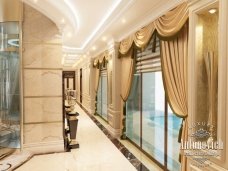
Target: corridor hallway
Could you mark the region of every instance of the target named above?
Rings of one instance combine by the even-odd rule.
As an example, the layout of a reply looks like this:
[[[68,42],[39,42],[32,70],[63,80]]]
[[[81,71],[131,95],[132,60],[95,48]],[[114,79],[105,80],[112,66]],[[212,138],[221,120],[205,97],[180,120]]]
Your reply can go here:
[[[137,170],[128,160],[117,148],[109,139],[99,128],[84,111],[77,105],[75,105],[75,110],[80,114],[78,117],[79,120],[77,134],[77,141],[79,142],[80,148],[71,150],[71,152],[63,152],[50,154],[38,155],[33,156],[31,159],[21,166],[16,169],[16,171],[70,171],[132,171]],[[143,166],[139,167],[138,170],[149,170]],[[137,159],[133,159],[135,164],[140,163]],[[152,169],[155,171],[160,169],[156,169],[156,165]]]

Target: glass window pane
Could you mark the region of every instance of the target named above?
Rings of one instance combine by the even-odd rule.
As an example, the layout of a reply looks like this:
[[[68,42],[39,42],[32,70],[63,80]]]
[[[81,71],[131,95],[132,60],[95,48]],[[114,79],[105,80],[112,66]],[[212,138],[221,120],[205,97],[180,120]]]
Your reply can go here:
[[[101,78],[102,86],[102,91],[101,89],[102,93],[102,110],[101,114],[103,118],[107,120],[107,77],[106,75],[101,77],[102,79]]]
[[[149,73],[143,73],[142,84],[142,139],[142,147],[145,151],[162,164],[164,164],[164,109],[164,104],[165,100],[164,98],[165,96],[163,87],[162,76],[161,72],[153,72]]]
[[[126,103],[126,135],[128,138],[139,146],[140,146],[140,89],[141,91],[140,84],[140,75],[135,74],[133,80],[131,91],[128,99]]]
[[[182,119],[173,114],[173,113],[170,107],[168,107],[168,144],[168,150],[167,154],[168,158],[168,169],[171,171],[176,171],[180,170],[179,156],[180,144],[179,142],[178,144],[178,140],[179,130],[181,125]]]
[[[99,82],[97,94],[97,114],[101,115],[101,104],[102,102],[101,99],[102,101],[101,96],[101,86],[102,88],[101,84],[102,86],[101,81],[101,76],[99,79]]]

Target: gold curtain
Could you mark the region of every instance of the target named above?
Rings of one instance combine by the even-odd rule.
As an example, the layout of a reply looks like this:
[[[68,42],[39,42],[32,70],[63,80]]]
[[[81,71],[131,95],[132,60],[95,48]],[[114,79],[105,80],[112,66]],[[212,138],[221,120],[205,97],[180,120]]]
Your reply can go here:
[[[134,41],[133,35],[129,36],[129,37],[125,39],[120,42],[119,52],[123,55],[126,55],[129,51],[131,48],[133,44],[133,39]]]
[[[187,22],[179,33],[176,38],[166,41],[161,41],[161,55],[162,67],[163,81],[165,88],[165,90],[170,106],[175,114],[180,117],[185,118],[188,116],[188,98],[187,100],[188,95],[187,80],[188,80],[187,75],[187,71],[188,49],[188,24]],[[185,141],[187,140],[187,133],[188,129],[187,124],[187,119],[184,119],[181,138]],[[181,159],[181,163],[182,171],[186,167],[186,163],[187,159],[182,152]]]
[[[186,1],[175,8],[153,22],[142,28],[138,31],[132,35],[131,35],[125,39],[120,42],[120,46],[119,51],[121,55],[126,55],[135,43],[137,47],[142,49],[145,48],[155,30],[156,29],[160,37],[164,38],[165,39],[175,36],[180,30],[186,22],[188,19],[188,6]]]
[[[95,92],[97,92],[99,83],[100,71],[101,66],[108,62],[108,53],[106,50],[105,52],[98,56],[94,59],[93,65],[95,69]]]
[[[144,27],[135,33],[134,38],[134,42],[137,47],[142,49],[145,48],[150,40],[155,29],[154,23],[153,22],[148,25]]]
[[[150,23],[150,24],[142,28],[133,35],[130,36],[122,41],[121,40],[119,51],[122,55],[126,55],[129,52],[133,45],[133,42],[138,48],[142,49],[145,48],[151,37],[155,29],[154,23]]]
[[[187,2],[184,2],[172,10],[168,12],[167,13],[156,20],[154,22],[155,27],[160,37],[167,38],[172,37],[178,33],[181,29],[188,19],[188,6]]]
[[[93,66],[95,67],[99,67],[97,66],[100,65],[104,63],[104,62],[108,62],[108,55],[106,53],[105,51],[105,53],[95,58],[94,63],[93,61]]]
[[[131,85],[133,77],[134,67],[134,62],[133,51],[131,48],[130,52],[121,58],[121,76],[121,82],[122,86],[121,91],[121,98],[125,103],[130,93]]]
[[[184,118],[182,132],[181,136],[183,140],[187,140],[188,136],[187,134],[188,130],[188,103],[187,96],[188,98],[187,90],[187,69],[188,47],[188,24],[186,24],[188,19],[188,5],[186,1],[154,21],[126,39],[121,42],[120,45],[119,51],[122,56],[122,90],[121,96],[124,101],[126,101],[128,97],[132,80],[133,74],[133,70],[134,62],[133,58],[130,58],[131,55],[125,58],[123,56],[127,54],[132,49],[134,44],[139,48],[143,49],[147,44],[151,37],[155,29],[161,39],[161,56],[162,66],[163,80],[165,88],[169,103],[172,109],[177,116]],[[187,164],[187,159],[185,155],[181,155],[181,167],[182,171],[186,170]]]
[[[163,79],[169,103],[174,113],[183,118],[187,117],[188,113],[187,104],[188,106],[187,99],[187,69],[188,47],[188,24],[187,24],[185,25],[184,25],[183,29],[178,35],[175,39],[167,41],[161,41],[161,57],[162,65]]]

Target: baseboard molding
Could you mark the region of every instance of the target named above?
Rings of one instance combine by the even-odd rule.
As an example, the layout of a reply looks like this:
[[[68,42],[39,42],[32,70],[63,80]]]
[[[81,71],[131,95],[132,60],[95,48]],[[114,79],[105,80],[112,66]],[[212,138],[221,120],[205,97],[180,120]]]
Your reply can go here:
[[[23,146],[23,150],[25,150],[30,152],[34,154],[52,153],[57,152],[63,152],[64,150],[64,144],[63,140],[61,140],[59,141],[44,142],[36,143],[24,144]]]

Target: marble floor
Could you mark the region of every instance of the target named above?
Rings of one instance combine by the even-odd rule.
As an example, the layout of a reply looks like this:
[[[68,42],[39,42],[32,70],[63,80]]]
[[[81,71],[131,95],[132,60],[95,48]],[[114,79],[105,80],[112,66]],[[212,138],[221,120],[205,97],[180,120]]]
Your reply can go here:
[[[80,113],[79,120],[77,139],[81,147],[78,149],[71,150],[71,152],[61,153],[48,154],[44,155],[36,155],[23,165],[16,169],[16,171],[54,171],[114,171],[135,171],[136,169],[120,151],[116,147],[107,137],[97,126],[91,119],[80,107],[76,106],[76,110]]]

